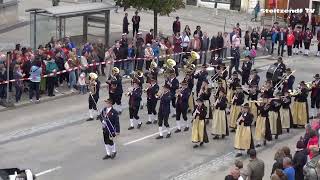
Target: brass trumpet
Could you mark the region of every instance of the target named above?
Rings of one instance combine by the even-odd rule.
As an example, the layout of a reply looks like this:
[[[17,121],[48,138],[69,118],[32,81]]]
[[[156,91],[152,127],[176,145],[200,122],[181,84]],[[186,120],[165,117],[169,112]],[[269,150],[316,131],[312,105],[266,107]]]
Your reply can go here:
[[[132,94],[133,90],[133,88],[131,86],[125,94],[126,96],[130,96]]]

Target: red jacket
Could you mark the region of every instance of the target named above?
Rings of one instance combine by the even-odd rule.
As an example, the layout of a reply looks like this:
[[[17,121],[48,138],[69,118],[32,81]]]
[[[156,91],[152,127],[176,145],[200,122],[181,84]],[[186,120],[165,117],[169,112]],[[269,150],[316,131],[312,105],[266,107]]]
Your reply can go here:
[[[293,34],[288,34],[287,37],[287,46],[292,46],[294,44],[295,38]]]
[[[311,160],[313,156],[313,155],[310,150],[312,147],[319,147],[318,144],[318,138],[319,137],[315,136],[311,138],[310,138],[307,145],[307,148],[309,152],[309,156]]]

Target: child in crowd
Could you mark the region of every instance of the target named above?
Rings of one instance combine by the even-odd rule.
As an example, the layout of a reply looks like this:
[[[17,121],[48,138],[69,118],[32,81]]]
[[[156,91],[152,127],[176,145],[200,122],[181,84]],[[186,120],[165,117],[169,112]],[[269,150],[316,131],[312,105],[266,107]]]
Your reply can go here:
[[[249,47],[246,47],[245,51],[243,53],[244,57],[250,56],[250,52]]]
[[[79,89],[80,89],[79,94],[86,94],[87,90],[86,81],[86,76],[84,72],[82,72],[79,77],[78,81]]]
[[[255,64],[255,57],[257,56],[257,52],[255,46],[252,46],[252,49],[250,51],[250,55],[252,63],[253,64]]]

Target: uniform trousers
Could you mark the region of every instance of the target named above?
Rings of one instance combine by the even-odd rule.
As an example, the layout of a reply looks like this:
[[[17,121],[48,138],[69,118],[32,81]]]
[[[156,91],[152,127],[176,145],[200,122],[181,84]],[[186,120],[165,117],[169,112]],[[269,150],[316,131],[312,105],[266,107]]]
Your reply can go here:
[[[250,72],[249,74],[245,73],[247,74],[243,74],[242,77],[242,85],[246,85],[245,84],[249,85],[248,80],[249,82]]]
[[[99,98],[95,96],[89,95],[89,100],[88,98],[89,104],[89,109],[91,110],[92,109],[97,110],[97,106],[96,106],[98,102],[98,100]]]
[[[156,109],[157,101],[153,101],[147,100],[147,106],[148,114],[158,115],[157,114]]]
[[[113,104],[114,106],[114,104],[121,105],[121,102],[122,94],[109,93],[109,98],[112,100]]]
[[[306,50],[309,50],[310,46],[310,42],[304,42],[304,46]]]
[[[173,95],[172,100],[171,100],[173,108],[176,108],[176,97],[177,96]]]
[[[311,108],[315,108],[319,109],[320,107],[320,97],[316,96],[317,97],[312,97],[311,100]]]
[[[187,122],[187,116],[188,108],[182,108],[178,106],[177,108],[176,106],[176,120],[179,121],[180,121],[180,117],[182,114],[182,116],[185,122],[186,120]]]
[[[133,107],[129,107],[129,115],[130,119],[134,119],[133,118],[137,120],[139,119],[139,118],[138,114],[140,105],[139,106]]]
[[[109,132],[103,131],[104,142],[106,145],[110,145],[110,146],[114,145],[114,142],[112,138],[110,138]]]
[[[169,113],[164,114],[160,112],[159,111],[158,118],[158,123],[159,127],[162,127],[163,125],[168,128],[170,127],[168,121],[169,117]]]

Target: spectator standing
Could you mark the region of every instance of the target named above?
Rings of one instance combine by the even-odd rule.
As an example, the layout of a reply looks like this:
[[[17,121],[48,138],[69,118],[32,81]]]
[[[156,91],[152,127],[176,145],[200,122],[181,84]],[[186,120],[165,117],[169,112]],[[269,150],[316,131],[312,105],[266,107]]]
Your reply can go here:
[[[294,54],[298,55],[299,51],[300,40],[301,42],[302,40],[302,33],[298,27],[294,32],[293,34],[294,36],[294,45],[293,54]]]
[[[154,31],[153,29],[150,29],[149,33],[146,34],[145,39],[145,43],[147,44],[149,44],[147,43],[152,44],[152,40],[154,39],[154,33],[153,35]]]
[[[190,41],[190,37],[187,35],[186,31],[184,31],[181,38],[182,38],[182,42],[181,44],[182,50],[184,53],[182,57],[182,61],[184,61],[185,58],[187,58],[186,52],[188,51]]]
[[[309,28],[306,28],[306,30],[303,35],[304,45],[305,48],[304,55],[308,56],[311,42],[312,38],[313,40],[313,35]]]
[[[286,157],[283,159],[283,163],[284,171],[283,171],[287,178],[287,180],[295,180],[295,170],[292,166],[292,162],[290,158],[289,157]]]
[[[228,33],[226,32],[224,32],[223,38],[224,42],[223,57],[227,57],[228,47],[229,49],[231,44],[230,43],[230,38]]]
[[[23,84],[21,80],[23,77],[22,71],[19,64],[17,64],[14,66],[13,73],[13,77],[15,81],[14,83],[15,91],[15,97],[16,103],[20,101],[21,99],[22,92],[23,88]]]
[[[285,156],[285,155],[282,149],[278,149],[274,156],[275,163],[274,161],[273,165],[271,175],[274,173],[276,169],[281,169],[282,171],[283,167],[283,160]]]
[[[318,163],[320,159],[319,150],[319,148],[312,147],[311,150],[310,150],[313,155],[312,159],[308,162],[306,164],[303,169],[303,172],[305,180],[318,180],[320,177],[319,173],[318,172],[319,167],[320,169],[320,164]]]
[[[286,146],[284,146],[283,148],[282,146],[282,150],[284,153],[285,157],[287,157],[291,159],[291,161],[293,157],[292,156],[290,148]]]
[[[181,31],[181,24],[178,16],[177,16],[175,21],[174,21],[172,26],[173,32],[173,34],[180,33]]]
[[[146,66],[146,70],[149,70],[152,59],[153,61],[154,56],[153,49],[152,51],[151,44],[148,43],[146,46],[144,55],[145,55]]]
[[[48,95],[50,97],[55,96],[54,93],[54,88],[56,80],[56,74],[54,74],[58,71],[58,67],[56,63],[55,64],[55,60],[50,57],[46,63],[46,74],[50,76],[47,77],[47,81]],[[50,74],[53,73],[53,75]]]
[[[306,152],[304,143],[301,137],[300,139],[296,145],[296,151],[293,158],[293,166],[295,169],[295,179],[298,180],[304,180],[303,169],[304,166],[307,162],[307,152]]]
[[[312,33],[314,35],[317,35],[315,34],[316,32],[316,27],[317,23],[316,20],[316,16],[313,14],[311,18]]]
[[[250,149],[248,155],[249,153],[250,158],[249,163],[247,166],[247,177],[251,180],[262,180],[264,176],[265,166],[263,161],[257,158],[256,154],[256,150],[252,149]]]
[[[236,29],[238,33],[240,38],[242,38],[242,29],[241,31],[240,24],[238,22],[236,25]]]
[[[191,34],[191,31],[189,25],[186,25],[184,29],[184,31],[189,38],[190,38]]]
[[[218,32],[218,34],[216,40],[217,49],[218,57],[219,58],[223,57],[224,40],[223,35],[222,37],[222,32]]]
[[[76,85],[76,74],[74,69],[76,66],[76,65],[72,59],[70,57],[67,62],[66,62],[64,66],[65,68],[69,73],[69,78],[68,76],[69,81],[69,85],[68,83],[70,89],[73,94],[74,90],[74,86]]]
[[[253,46],[257,47],[259,39],[259,34],[257,32],[255,28],[254,28],[250,36],[251,38],[251,48]]]
[[[288,56],[291,57],[292,55],[292,48],[295,41],[295,37],[292,32],[291,30],[287,36],[287,44],[286,42],[287,46]]]
[[[130,24],[128,20],[128,13],[125,13],[125,15],[123,19],[123,33],[129,34],[129,30],[128,29],[129,24]]]
[[[216,39],[215,35],[213,35],[210,41],[210,46],[211,56],[211,60],[214,60],[216,55],[217,43],[217,37]]]
[[[246,31],[245,34],[244,38],[245,42],[245,46],[247,49],[247,46],[250,50],[250,38],[249,31]]]
[[[112,47],[108,49],[105,53],[105,57],[106,69],[106,77],[109,77],[110,73],[111,75],[111,70],[113,67],[114,61],[116,57],[113,51],[114,47],[113,45]]]
[[[271,176],[271,180],[287,180],[287,178],[283,171],[280,169],[276,169],[275,171]]]
[[[318,28],[317,31],[317,36],[318,46],[317,44],[318,50],[316,56],[320,56],[320,28]]]
[[[5,66],[6,65],[1,63],[0,66],[0,83],[1,83],[7,80],[7,74]],[[4,99],[5,99],[6,95],[6,84],[0,84],[0,101]]]
[[[279,33],[277,35],[277,40],[275,40],[279,42],[278,47],[278,56],[280,56],[280,54],[282,58],[283,57],[284,47],[287,43],[287,36],[288,36],[284,29],[285,28],[281,28]],[[291,45],[291,51],[292,49],[292,43]]]
[[[86,94],[87,87],[86,84],[86,74],[83,72],[82,72],[79,77],[78,81],[79,89],[79,91],[80,89],[79,94],[85,95],[83,94]]]
[[[207,33],[205,31],[202,38],[202,40],[200,57],[200,61],[201,63],[203,57],[203,64],[206,64],[207,58],[207,54],[209,49],[210,43],[210,38],[209,38]]]
[[[55,57],[55,61],[58,67],[58,71],[62,71],[65,70],[64,66],[64,62],[65,64],[63,57],[62,59],[62,54],[60,53],[63,53],[59,50],[56,54]],[[65,73],[59,74],[57,77],[58,79],[56,84],[58,88],[60,85],[63,86],[63,83],[64,79],[68,80],[68,74],[67,72]]]
[[[194,35],[194,40],[193,38],[190,42],[190,50],[198,52],[201,50],[201,43],[200,36],[197,34]]]
[[[251,19],[251,21],[254,21],[252,20],[257,21],[257,18],[260,11],[260,2],[259,0],[254,8],[254,12],[253,10],[254,14],[254,18]]]
[[[132,23],[133,27],[133,36],[134,38],[135,34],[139,32],[139,25],[141,20],[139,14],[138,16],[138,11],[136,11],[134,16],[132,17],[132,21],[133,25]]]
[[[156,58],[155,61],[157,64],[158,64],[160,52],[160,49],[158,41],[157,41],[154,39],[153,38],[151,46],[154,54],[154,58]]]
[[[33,101],[34,92],[35,92],[36,100],[36,102],[39,102],[40,100],[40,84],[41,76],[42,72],[41,61],[37,59],[38,60],[35,60],[30,70],[30,77],[29,92],[29,98],[32,103]]]
[[[140,32],[138,33],[137,34],[136,43],[135,48],[136,46],[136,65],[135,70],[138,69],[138,70],[142,70],[144,64],[144,60],[140,58],[144,58],[144,54],[145,50],[144,51],[145,42],[143,38],[142,37],[142,33]],[[138,59],[139,58],[141,59]]]
[[[272,29],[272,41],[271,50],[271,54],[273,54],[274,50],[274,48],[277,43],[278,30],[274,29]]]
[[[237,31],[235,35],[233,35],[232,40],[232,46],[238,48],[239,48],[241,43],[241,39],[238,32]]]
[[[119,60],[121,59],[120,44],[121,43],[117,42],[113,50],[114,54],[115,54],[115,58],[114,67],[116,67],[120,69],[121,63]]]
[[[132,43],[129,43],[129,45],[127,51],[128,51],[127,56],[128,54],[127,59],[128,60],[124,62],[125,64],[125,69],[124,67],[125,72],[125,76],[126,78],[130,78],[130,75],[133,71],[133,66],[135,58],[135,50]]]
[[[304,13],[302,17],[301,18],[302,27],[302,31],[306,31],[309,21],[309,17],[308,13]]]
[[[266,37],[266,48],[268,52],[269,56],[271,54],[272,48],[272,29],[271,29],[267,32]]]
[[[181,54],[182,50],[181,46],[182,42],[182,39],[179,32],[177,32],[173,38],[173,45],[174,59],[176,62],[178,66],[181,62],[180,63],[181,59]]]

